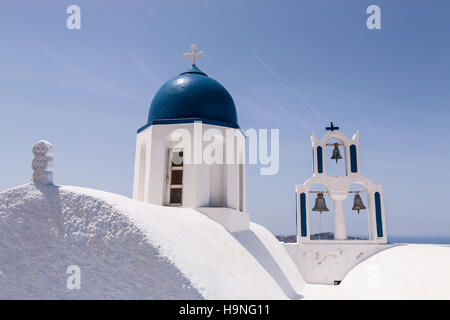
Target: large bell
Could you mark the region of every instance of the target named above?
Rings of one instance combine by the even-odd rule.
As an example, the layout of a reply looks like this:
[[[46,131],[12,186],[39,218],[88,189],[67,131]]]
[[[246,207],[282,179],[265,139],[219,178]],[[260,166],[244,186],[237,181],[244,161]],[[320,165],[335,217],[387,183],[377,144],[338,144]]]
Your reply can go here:
[[[312,210],[313,211],[319,211],[320,213],[329,211],[329,210],[326,205],[326,202],[324,198],[323,193],[318,193],[315,201],[315,205]]]
[[[365,205],[364,205],[362,200],[359,194],[357,193],[356,193],[354,198],[354,202],[352,210],[357,210],[359,215],[360,211],[366,209]]]
[[[338,143],[334,143],[334,147],[331,159],[336,160],[336,164],[340,158],[341,160],[342,158],[342,157],[340,153],[339,146],[339,144]]]

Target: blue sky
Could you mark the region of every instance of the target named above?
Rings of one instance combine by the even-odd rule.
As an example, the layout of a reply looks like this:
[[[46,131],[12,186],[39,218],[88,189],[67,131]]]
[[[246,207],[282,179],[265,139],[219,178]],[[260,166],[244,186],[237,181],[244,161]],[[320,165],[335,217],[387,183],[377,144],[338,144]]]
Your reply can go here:
[[[130,196],[132,191],[136,129],[145,123],[150,103],[157,89],[167,80],[185,70],[190,64],[182,55],[195,42],[206,54],[198,63],[200,68],[227,88],[235,100],[241,128],[280,128],[280,172],[274,176],[259,176],[259,167],[249,166],[247,174],[247,208],[254,220],[274,232],[287,234],[295,232],[294,186],[311,177],[311,130],[322,136],[326,124],[333,120],[349,137],[359,128],[361,149],[361,170],[364,175],[383,185],[389,234],[450,234],[450,212],[447,192],[450,179],[450,36],[450,3],[444,0],[422,1],[146,1],[131,0],[125,1],[34,1],[10,0],[0,2],[0,34],[2,41],[0,53],[0,146],[2,153],[0,172],[0,191],[28,182],[31,176],[32,144],[44,138],[55,145],[55,182],[59,184],[86,186]],[[82,30],[67,30],[66,25],[66,8],[72,4],[80,5],[82,14]],[[382,30],[368,30],[366,8],[371,4],[380,5]],[[366,227],[366,216],[356,217],[349,211],[348,222],[353,233],[362,233]]]

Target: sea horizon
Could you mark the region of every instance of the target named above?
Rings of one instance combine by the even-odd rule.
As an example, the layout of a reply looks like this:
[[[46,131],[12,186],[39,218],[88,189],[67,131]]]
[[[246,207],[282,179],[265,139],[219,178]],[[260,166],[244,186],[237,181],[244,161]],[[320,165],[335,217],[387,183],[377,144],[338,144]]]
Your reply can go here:
[[[404,243],[427,244],[450,244],[450,235],[391,235],[393,236],[388,236],[388,242],[391,243]]]
[[[450,235],[388,235],[388,243],[401,243],[422,244],[450,244]],[[284,239],[281,241],[288,242],[295,242],[295,235],[278,235],[276,236],[279,240]],[[349,235],[349,237],[363,238],[367,238],[367,236],[355,235]]]

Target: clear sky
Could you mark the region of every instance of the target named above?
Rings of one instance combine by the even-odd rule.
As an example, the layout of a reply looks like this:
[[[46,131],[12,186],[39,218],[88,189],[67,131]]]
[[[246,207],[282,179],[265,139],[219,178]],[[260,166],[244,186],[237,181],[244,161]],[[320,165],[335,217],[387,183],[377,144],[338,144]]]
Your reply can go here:
[[[247,166],[247,208],[253,219],[276,233],[291,234],[295,232],[295,212],[294,187],[312,176],[312,167],[310,135],[313,129],[320,137],[331,120],[350,136],[359,128],[360,134],[362,174],[383,185],[389,234],[450,234],[449,184],[450,180],[450,2],[445,0],[424,1],[281,1],[227,0],[181,1],[41,0],[37,1],[5,0],[0,2],[0,147],[1,153],[0,190],[26,183],[31,178],[32,145],[41,138],[55,144],[55,182],[59,184],[85,186],[131,196],[133,176],[136,129],[145,124],[149,105],[157,89],[167,80],[188,68],[190,62],[182,56],[194,42],[206,53],[197,64],[206,73],[223,84],[234,97],[241,128],[280,128],[280,172],[273,176],[260,176],[258,166]],[[68,30],[66,8],[73,3],[81,7],[81,30]],[[372,3],[381,7],[381,30],[368,30],[366,9]],[[356,234],[365,232],[368,217],[348,212],[349,229]]]

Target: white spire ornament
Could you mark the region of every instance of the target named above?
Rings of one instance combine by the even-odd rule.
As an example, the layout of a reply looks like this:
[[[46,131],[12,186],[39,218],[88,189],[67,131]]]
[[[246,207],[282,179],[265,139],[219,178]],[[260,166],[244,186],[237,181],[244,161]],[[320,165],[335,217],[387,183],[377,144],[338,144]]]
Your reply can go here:
[[[34,158],[32,162],[33,175],[32,179],[35,184],[44,185],[53,185],[53,145],[45,140],[39,140],[33,147],[32,151],[34,155]]]

